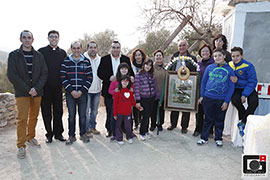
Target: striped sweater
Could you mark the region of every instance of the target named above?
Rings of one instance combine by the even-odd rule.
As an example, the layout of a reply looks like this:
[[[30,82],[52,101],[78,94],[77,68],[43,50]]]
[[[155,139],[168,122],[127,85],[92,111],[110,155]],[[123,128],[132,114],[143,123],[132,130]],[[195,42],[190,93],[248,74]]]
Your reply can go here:
[[[65,58],[61,65],[61,78],[62,84],[66,91],[70,93],[74,90],[76,91],[80,91],[83,93],[87,93],[89,88],[90,88],[93,78],[92,70],[90,62],[86,57],[81,54],[81,58],[77,61],[72,58],[72,54],[71,54]]]
[[[152,76],[154,77],[149,76],[149,72],[143,73],[138,72],[135,77],[134,88],[135,96],[137,104],[139,101],[140,103],[141,98],[150,98],[154,97],[157,99],[159,99],[160,96],[156,82],[156,79],[154,75]]]

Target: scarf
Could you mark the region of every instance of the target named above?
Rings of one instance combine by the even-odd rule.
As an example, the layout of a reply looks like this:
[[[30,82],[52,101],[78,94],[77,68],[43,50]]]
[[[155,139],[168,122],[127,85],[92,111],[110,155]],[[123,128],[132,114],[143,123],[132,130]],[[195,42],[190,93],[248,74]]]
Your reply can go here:
[[[139,64],[135,62],[137,61],[135,60],[132,62],[135,67],[141,69],[142,68],[142,64],[144,63]]]

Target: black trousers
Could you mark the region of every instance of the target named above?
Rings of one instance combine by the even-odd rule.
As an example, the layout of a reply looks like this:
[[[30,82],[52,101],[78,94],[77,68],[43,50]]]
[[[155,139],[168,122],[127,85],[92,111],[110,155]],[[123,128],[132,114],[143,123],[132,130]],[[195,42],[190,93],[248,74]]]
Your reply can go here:
[[[135,107],[133,107],[133,111],[132,112],[135,125],[135,127],[138,127],[139,123],[141,123],[142,115],[141,111],[140,111]],[[133,127],[133,122],[132,125]]]
[[[57,137],[62,136],[63,131],[64,131],[62,122],[63,108],[63,103],[62,96],[63,98],[62,91],[62,87],[51,87],[45,86],[44,89],[44,94],[41,101],[41,107],[42,117],[44,122],[45,128],[47,132],[46,137],[50,137],[50,138],[54,136]],[[52,125],[52,119],[53,121],[53,128]]]
[[[107,132],[112,133],[111,125],[112,127],[111,123],[115,123],[110,121],[112,120],[111,119],[113,118],[113,108],[112,110],[113,104],[113,100],[112,98],[108,98],[104,97],[104,102],[106,109],[106,118],[105,127],[107,130]]]
[[[143,115],[143,116],[140,128],[140,135],[145,135],[146,132],[147,134],[149,127],[149,118],[152,112],[155,99],[153,98],[142,98],[141,101],[141,105],[143,108],[144,109],[142,113]]]
[[[203,108],[202,104],[199,104],[198,107],[198,113],[196,113],[196,126],[195,131],[201,133],[203,128],[204,114]]]
[[[189,125],[190,116],[190,112],[182,112],[182,114],[181,125],[182,129],[187,129]],[[171,111],[170,117],[171,125],[174,129],[177,125],[179,116],[179,111]]]
[[[159,107],[159,112],[160,124],[160,128],[164,123],[164,112],[165,114],[164,107],[164,101],[163,101],[161,106],[159,106],[159,100],[155,100],[153,109],[151,115],[151,127],[156,128],[154,127],[158,126],[157,117],[158,114],[157,113]]]
[[[241,101],[241,98],[243,89],[235,89],[234,93],[231,99],[233,105],[237,108],[239,116],[239,120],[242,120],[243,123],[246,123],[247,119],[247,116],[254,113],[258,105],[258,95],[256,91],[254,90],[247,98],[248,107],[246,110],[245,108]]]

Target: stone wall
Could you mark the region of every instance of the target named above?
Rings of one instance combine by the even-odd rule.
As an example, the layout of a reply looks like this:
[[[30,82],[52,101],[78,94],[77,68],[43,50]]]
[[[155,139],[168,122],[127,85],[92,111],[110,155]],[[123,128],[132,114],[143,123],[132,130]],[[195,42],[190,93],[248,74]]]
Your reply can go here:
[[[0,127],[3,127],[8,125],[9,124],[15,124],[15,120],[17,119],[17,111],[15,95],[10,93],[0,93]]]

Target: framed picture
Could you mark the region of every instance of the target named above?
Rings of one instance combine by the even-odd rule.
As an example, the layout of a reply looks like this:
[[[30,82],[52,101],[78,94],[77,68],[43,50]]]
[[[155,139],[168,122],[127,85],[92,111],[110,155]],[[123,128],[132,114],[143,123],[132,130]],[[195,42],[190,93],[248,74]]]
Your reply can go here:
[[[197,112],[198,110],[199,87],[198,82],[198,72],[190,72],[190,75],[188,79],[184,80],[179,79],[177,72],[173,71],[168,71],[167,74],[166,78],[166,82],[164,108],[171,111],[173,110],[176,111],[190,111]]]

